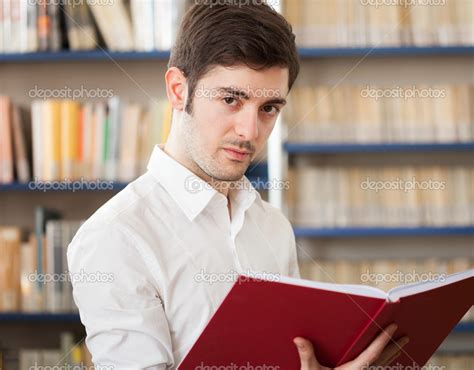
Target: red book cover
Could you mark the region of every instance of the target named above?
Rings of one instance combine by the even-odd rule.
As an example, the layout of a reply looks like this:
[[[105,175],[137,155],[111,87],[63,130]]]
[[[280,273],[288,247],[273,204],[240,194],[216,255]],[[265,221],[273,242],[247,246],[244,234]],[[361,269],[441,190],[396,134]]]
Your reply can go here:
[[[276,281],[262,280],[241,274],[197,340],[178,367],[183,370],[192,369],[205,369],[209,366],[225,366],[236,369],[240,366],[252,366],[263,369],[300,370],[300,360],[292,338],[299,336],[311,340],[318,360],[323,366],[335,367],[353,359],[370,344],[381,330],[394,321],[399,327],[394,336],[395,340],[407,335],[411,340],[402,350],[402,355],[396,359],[392,365],[411,366],[424,366],[442,342],[474,303],[474,268],[436,280],[396,287],[387,293],[375,288],[359,285],[330,284],[285,277],[281,277]]]

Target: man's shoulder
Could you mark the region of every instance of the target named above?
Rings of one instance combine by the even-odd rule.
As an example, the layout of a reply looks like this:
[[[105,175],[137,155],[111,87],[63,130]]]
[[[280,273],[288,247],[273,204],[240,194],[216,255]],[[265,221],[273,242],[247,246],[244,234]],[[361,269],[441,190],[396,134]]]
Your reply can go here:
[[[158,184],[147,172],[130,183],[101,206],[84,222],[78,232],[91,231],[93,230],[118,228],[125,227],[134,220],[139,219],[143,213],[145,209],[151,205],[151,197],[153,192],[157,190]],[[160,198],[154,198],[155,200]]]

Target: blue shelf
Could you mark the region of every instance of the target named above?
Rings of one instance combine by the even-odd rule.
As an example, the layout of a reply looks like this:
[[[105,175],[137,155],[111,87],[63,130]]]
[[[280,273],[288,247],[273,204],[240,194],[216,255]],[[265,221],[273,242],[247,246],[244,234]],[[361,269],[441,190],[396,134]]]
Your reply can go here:
[[[0,313],[0,322],[61,322],[76,323],[80,324],[80,318],[78,313],[29,313],[13,312],[11,313]]]
[[[10,184],[0,184],[0,192],[33,192],[37,193],[62,192],[73,192],[73,190],[65,188],[66,189],[54,189],[45,191],[36,189],[30,187],[28,183],[12,183]],[[84,192],[117,191],[121,190],[127,186],[127,183],[113,182],[110,187],[107,183],[102,185],[106,188],[98,189],[93,181],[89,182],[83,182],[86,184],[90,184],[88,189],[85,185],[83,188],[74,190],[74,192]],[[94,188],[91,187],[94,186]]]
[[[296,237],[316,238],[333,237],[363,237],[386,236],[423,236],[456,235],[474,235],[474,226],[451,226],[447,227],[358,227],[336,228],[321,228],[299,227],[294,227],[294,232]]]
[[[53,313],[28,313],[15,312],[11,313],[0,313],[0,323],[23,323],[21,322],[40,323],[44,322],[47,323],[60,323],[81,324],[80,317],[78,313],[61,313],[57,314]],[[459,324],[451,331],[454,333],[474,333],[474,322],[464,322]]]
[[[318,58],[325,57],[329,58],[336,57],[386,57],[409,56],[432,56],[455,55],[474,55],[474,46],[439,46],[421,47],[408,46],[404,47],[373,47],[351,48],[299,48],[299,54],[301,58]]]
[[[284,148],[288,153],[295,154],[309,153],[318,154],[352,153],[360,153],[375,152],[379,153],[384,152],[430,152],[451,151],[455,152],[462,151],[474,151],[474,142],[454,143],[370,143],[364,144],[342,143],[332,144],[334,143],[292,143],[288,142],[284,144]]]
[[[474,322],[461,322],[463,323],[459,323],[453,330],[454,333],[474,333]]]
[[[246,174],[249,180],[257,185],[257,190],[263,186],[262,182],[267,182],[268,178],[268,172],[267,163],[257,163],[250,165]],[[73,192],[94,192],[113,191],[118,191],[123,189],[129,184],[120,182],[113,182],[109,185],[108,181],[102,180],[101,188],[97,189],[97,184],[93,181],[88,182],[84,180],[84,184],[89,184],[89,189],[86,185],[82,189],[77,189]],[[28,192],[43,193],[43,189],[35,189],[27,183],[13,183],[9,184],[0,184],[0,192]],[[74,191],[66,188],[64,189],[53,189],[45,192],[72,192]]]
[[[428,47],[413,47],[388,47],[338,48],[299,48],[299,54],[302,59],[344,57],[376,57],[417,56],[469,55],[474,55],[474,46],[452,46],[442,47],[438,46]],[[63,50],[65,51],[51,52],[17,53],[7,54],[0,54],[0,63],[23,62],[52,62],[75,61],[89,61],[112,60],[123,61],[168,60],[170,56],[170,51],[134,52],[136,51],[120,52],[115,52],[104,50],[80,51],[75,51]]]
[[[110,52],[106,50],[80,51],[66,51],[50,52],[18,53],[6,54],[0,54],[0,63],[17,62],[52,62],[75,61],[90,61],[111,60],[124,61],[129,60],[134,61],[157,60],[168,60],[170,55],[170,51],[137,52]]]

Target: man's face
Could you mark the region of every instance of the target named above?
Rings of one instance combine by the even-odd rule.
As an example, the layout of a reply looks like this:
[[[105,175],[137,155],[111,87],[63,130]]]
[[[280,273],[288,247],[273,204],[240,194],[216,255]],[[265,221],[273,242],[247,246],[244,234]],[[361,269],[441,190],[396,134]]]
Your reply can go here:
[[[235,181],[242,177],[256,154],[262,150],[275,124],[279,111],[283,108],[288,90],[288,68],[274,67],[260,71],[256,71],[246,66],[225,67],[219,66],[214,68],[198,81],[193,98],[191,116],[184,112],[183,133],[183,138],[188,158],[204,173],[216,180],[225,181]]]

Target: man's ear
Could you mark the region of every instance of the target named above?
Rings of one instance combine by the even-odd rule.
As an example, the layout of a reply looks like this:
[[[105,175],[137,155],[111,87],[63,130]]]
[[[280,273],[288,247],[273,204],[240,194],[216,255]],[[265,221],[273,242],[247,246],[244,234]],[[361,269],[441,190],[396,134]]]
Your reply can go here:
[[[172,67],[167,70],[165,76],[166,90],[168,98],[173,108],[179,111],[183,111],[186,105],[187,91],[187,82],[186,78],[180,69]]]

